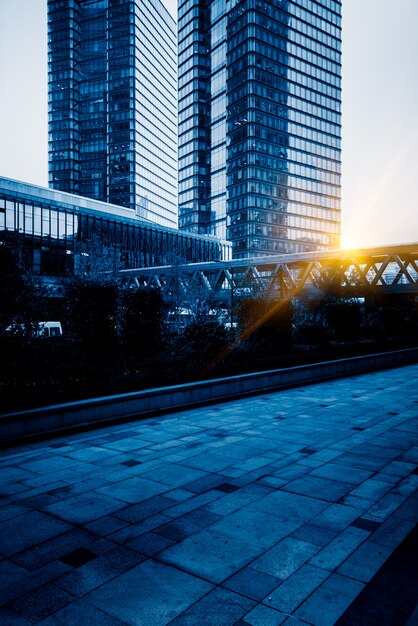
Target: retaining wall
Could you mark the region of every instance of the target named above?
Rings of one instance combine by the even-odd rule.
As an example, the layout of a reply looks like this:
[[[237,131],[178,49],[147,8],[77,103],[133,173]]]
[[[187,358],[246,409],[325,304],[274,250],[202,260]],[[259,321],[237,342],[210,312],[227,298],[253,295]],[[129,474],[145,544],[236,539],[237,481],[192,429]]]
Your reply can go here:
[[[64,432],[162,414],[207,404],[219,403],[237,398],[353,375],[410,364],[418,362],[418,348],[395,351],[312,364],[191,383],[91,399],[0,415],[0,445],[5,446],[33,438],[45,437]]]

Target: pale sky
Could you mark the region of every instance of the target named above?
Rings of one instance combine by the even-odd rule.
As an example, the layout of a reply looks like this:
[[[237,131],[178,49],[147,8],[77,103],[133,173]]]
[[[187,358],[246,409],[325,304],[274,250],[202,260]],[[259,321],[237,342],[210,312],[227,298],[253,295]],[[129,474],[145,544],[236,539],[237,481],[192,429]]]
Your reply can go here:
[[[415,188],[418,178],[418,0],[343,0],[343,210],[342,223],[343,245],[364,246],[418,241],[418,195]],[[0,0],[0,175],[40,185],[47,186],[47,59],[46,0]],[[177,4],[176,0],[164,0],[173,15]]]

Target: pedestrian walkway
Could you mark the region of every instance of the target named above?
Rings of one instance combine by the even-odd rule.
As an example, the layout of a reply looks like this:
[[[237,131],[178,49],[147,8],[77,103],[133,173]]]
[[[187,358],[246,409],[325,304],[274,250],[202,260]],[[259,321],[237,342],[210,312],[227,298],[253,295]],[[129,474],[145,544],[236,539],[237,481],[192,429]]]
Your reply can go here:
[[[370,608],[375,621],[363,622],[380,626],[405,624],[416,606],[416,567],[414,527],[418,518],[418,365],[297,388],[97,430],[2,451],[0,463],[0,625],[119,626],[123,624],[154,626],[249,625],[260,626],[311,624],[359,624]],[[402,583],[401,603],[392,599],[391,588],[395,579]]]

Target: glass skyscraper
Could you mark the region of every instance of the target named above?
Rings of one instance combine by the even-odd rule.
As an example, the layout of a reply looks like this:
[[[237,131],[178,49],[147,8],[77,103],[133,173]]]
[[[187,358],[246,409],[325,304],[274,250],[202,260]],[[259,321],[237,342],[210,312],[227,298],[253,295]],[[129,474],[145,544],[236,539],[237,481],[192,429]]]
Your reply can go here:
[[[335,0],[179,0],[178,28],[179,46],[179,227],[197,233],[209,233],[232,240],[234,258],[327,249],[340,246],[341,133],[341,1]]]
[[[54,189],[69,192],[133,209],[139,217],[164,226],[177,226],[177,30],[175,22],[160,0],[48,0],[49,68],[49,184]]]

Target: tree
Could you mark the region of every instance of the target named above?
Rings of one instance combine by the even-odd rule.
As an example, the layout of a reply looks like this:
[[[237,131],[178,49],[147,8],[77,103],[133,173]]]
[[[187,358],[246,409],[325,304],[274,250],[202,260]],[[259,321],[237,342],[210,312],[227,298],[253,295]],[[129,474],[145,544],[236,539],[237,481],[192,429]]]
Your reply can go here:
[[[113,273],[121,268],[121,263],[113,258],[110,249],[104,245],[100,237],[93,234],[88,240],[76,242],[74,249],[74,275],[80,278],[86,279],[96,283],[106,283],[112,280]]]
[[[221,307],[214,295],[206,286],[198,272],[193,276],[192,272],[186,269],[187,262],[183,256],[172,254],[167,257],[166,261],[169,266],[165,274],[165,284],[162,292],[164,301],[170,316],[170,326],[177,333],[181,331],[185,325],[213,320],[220,321],[224,315]]]

